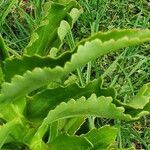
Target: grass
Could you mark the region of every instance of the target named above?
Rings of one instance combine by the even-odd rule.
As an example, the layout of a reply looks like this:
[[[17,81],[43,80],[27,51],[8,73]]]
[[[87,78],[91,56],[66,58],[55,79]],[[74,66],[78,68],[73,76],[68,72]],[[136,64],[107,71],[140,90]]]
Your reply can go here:
[[[150,82],[150,44],[142,44],[144,45],[127,48],[122,51],[116,53],[112,53],[108,55],[98,59],[94,62],[90,62],[85,66],[77,71],[82,85],[87,83],[94,78],[102,75],[105,81],[104,87],[110,86],[115,88],[119,94],[119,99],[126,102],[131,96],[135,95],[140,87],[145,83]],[[123,1],[121,0],[114,0],[110,1],[102,0],[79,0],[79,1],[83,8],[84,12],[81,16],[78,21],[75,25],[69,37],[66,41],[71,44],[77,41],[90,35],[99,30],[103,31],[107,31],[116,28],[150,28],[149,23],[150,25],[150,2],[143,0],[136,1],[130,0]],[[28,0],[30,1],[20,1],[19,3],[15,3],[15,1],[0,1],[0,11],[2,12],[0,15],[0,31],[8,44],[12,49],[17,49],[20,53],[23,48],[29,40],[31,31],[35,28],[40,19],[41,15],[40,13],[41,9],[41,5],[45,1]],[[149,116],[148,116],[134,123],[124,124],[124,122],[116,122],[115,125],[120,127],[120,131],[118,135],[117,141],[120,148],[130,146],[135,143],[137,149],[145,149],[150,150],[150,120]],[[107,124],[111,120],[101,119],[96,121],[98,125]]]

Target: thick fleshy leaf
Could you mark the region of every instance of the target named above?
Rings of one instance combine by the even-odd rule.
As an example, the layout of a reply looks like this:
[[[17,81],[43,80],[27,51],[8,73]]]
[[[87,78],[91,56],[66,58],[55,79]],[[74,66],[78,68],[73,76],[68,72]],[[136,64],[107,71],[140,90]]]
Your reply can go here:
[[[42,141],[39,141],[35,142],[32,146],[28,147],[32,150],[38,150],[36,149],[45,150],[49,150],[50,149],[49,145],[46,144]]]
[[[61,119],[64,119],[72,117],[77,117],[84,116],[86,117],[91,116],[108,118],[115,119],[131,120],[133,118],[129,115],[125,115],[124,112],[124,108],[122,107],[116,107],[112,102],[112,98],[110,97],[99,97],[97,98],[94,94],[87,100],[83,97],[75,101],[76,100],[71,100],[67,102],[69,103],[64,103],[64,102],[59,105],[53,110],[50,111],[48,115],[44,120],[42,124],[37,133],[38,136],[43,136],[47,126],[51,124],[53,122],[57,121]]]
[[[4,144],[11,142],[17,142],[15,143],[19,142],[23,142],[23,140],[24,136],[23,136],[25,131],[23,130],[26,129],[22,126],[20,121],[16,118],[16,119],[9,122],[1,126],[0,124],[0,150]],[[13,134],[13,138],[12,136]]]
[[[22,76],[16,75],[13,79],[11,83],[12,84],[5,82],[2,86],[0,98],[0,101],[3,102],[7,103],[13,100],[17,100],[23,97],[27,94],[49,83],[54,81],[55,82],[59,82],[60,80],[63,76],[63,70],[59,68],[52,69],[46,68],[43,69],[37,68],[32,71],[33,72],[28,71]],[[9,92],[9,96],[8,94]]]
[[[64,103],[64,102],[59,105],[53,110],[50,111],[48,115],[44,120],[42,124],[37,131],[37,132],[33,138],[32,142],[31,143],[31,147],[35,145],[35,143],[39,142],[39,143],[43,142],[41,140],[45,133],[46,133],[48,126],[52,124],[53,122],[58,121],[62,119],[66,119],[68,118],[85,116],[86,117],[91,116],[98,117],[102,117],[106,118],[126,120],[128,121],[134,119],[138,119],[136,118],[132,118],[132,116],[124,114],[124,108],[122,107],[116,107],[112,102],[112,98],[110,97],[98,97],[97,99],[96,95],[93,94],[90,98],[86,100],[84,97],[81,98],[75,101],[76,100],[71,100],[67,103]]]
[[[37,94],[32,97],[30,97],[27,103],[27,107],[26,114],[27,118],[32,119],[43,119],[48,114],[49,110],[51,110],[53,109],[62,102],[68,102],[71,98],[76,99],[81,97],[82,96],[88,98],[94,93],[98,96],[110,96],[114,98],[115,96],[115,92],[113,88],[104,89],[101,87],[102,81],[100,77],[98,80],[94,80],[84,87],[80,87],[80,86],[76,84],[72,84],[66,87],[60,87],[53,89],[47,89]]]
[[[69,135],[75,135],[75,134],[83,123],[85,122],[85,117],[75,117],[77,118],[72,118],[61,120],[54,122],[50,125],[49,136],[48,142],[47,142],[48,144],[52,142],[61,132],[66,133]]]
[[[144,85],[139,91],[137,95],[139,96],[142,95],[150,98],[150,83],[148,83]]]
[[[144,110],[148,111],[150,114],[150,83],[148,83],[144,85],[140,90],[137,95],[141,95],[145,96],[149,98],[149,103],[146,103],[148,104],[144,106]]]
[[[112,127],[108,126],[104,126],[98,129],[94,129],[92,130],[88,133],[82,136],[85,137],[92,143],[93,147],[93,149],[107,149],[110,145],[115,143],[116,138],[118,130],[119,129]]]
[[[50,146],[51,150],[57,150],[61,148],[62,147],[64,148],[62,149],[69,150],[75,149],[80,150],[85,150],[90,148],[91,147],[91,143],[87,140],[85,139],[87,138],[75,136],[71,136],[63,134],[61,135],[59,135],[51,144],[50,142]]]
[[[12,120],[16,118],[20,118],[22,119],[24,118],[23,113],[25,109],[26,105],[26,103],[25,99],[19,99],[19,101],[17,101],[14,103],[4,104],[0,104],[0,118],[5,120],[7,122]]]
[[[116,103],[117,105],[122,106],[126,109],[126,113],[128,113],[132,115],[132,116],[143,115],[143,113],[148,114],[146,115],[150,114],[150,107],[149,109],[150,101],[150,84],[148,83],[144,85],[143,86],[139,91],[136,96],[135,96],[131,99],[130,99],[128,103],[122,103],[121,101],[117,100]]]
[[[57,66],[61,66],[62,67],[64,66],[66,61],[69,61],[71,57],[71,53],[67,52],[68,53],[65,53],[59,57],[55,58],[52,58],[49,56],[42,57],[38,55],[30,56],[25,55],[20,58],[10,58],[5,60],[3,64],[3,72],[5,76],[5,80],[8,82],[10,82],[11,78],[15,75],[22,75],[27,71],[31,71],[36,68],[36,67],[41,68],[47,67],[54,68]],[[16,68],[18,69],[13,69]]]
[[[112,98],[110,97],[98,97],[98,99],[94,93],[87,101],[84,97],[82,97],[77,100],[76,101],[72,99],[73,100],[68,101],[68,103],[64,103],[64,102],[57,106],[54,110],[50,111],[48,115],[45,119],[43,123],[43,125],[47,124],[51,124],[50,123],[58,120],[61,119],[73,117],[84,116],[89,116],[89,115],[102,117],[107,118],[114,118],[112,119],[118,118],[128,120],[132,119],[130,117],[123,114],[124,110],[124,108],[122,107],[118,107],[118,108],[113,104],[112,103]],[[109,112],[114,112],[113,114]]]
[[[150,84],[148,83],[144,85],[143,86],[139,91],[136,96],[135,96],[131,99],[130,99],[128,103],[122,103],[119,101],[117,102],[123,105],[124,107],[136,109],[143,109],[145,106],[146,105],[149,103],[150,103]]]
[[[84,117],[75,117],[77,118],[73,118],[67,119],[67,123],[66,121],[65,126],[61,129],[70,135],[74,135],[85,121],[86,118]]]
[[[66,63],[65,68],[67,70],[73,70],[73,69],[83,65],[90,61],[106,54],[128,46],[139,44],[148,41],[150,41],[150,31],[148,30],[115,30],[113,31],[101,33],[102,32],[98,33],[90,38],[83,40],[83,42],[79,43],[78,47],[76,47],[74,54],[75,55],[72,55],[71,61]],[[120,38],[116,38],[109,35],[113,35],[118,34],[120,35]],[[103,40],[102,35],[106,35],[105,40]],[[81,60],[82,58],[82,61],[78,61]]]
[[[15,125],[15,123],[13,122],[11,123],[10,123],[4,126],[0,126],[0,150],[7,139],[9,134],[10,134],[12,129]]]
[[[117,41],[125,37],[129,39],[138,38],[136,39],[140,38],[142,41],[142,37],[145,38],[145,36],[149,35],[150,34],[146,31],[150,31],[147,29],[143,30],[133,29],[134,30],[130,29],[126,29],[120,30],[115,29],[107,32],[99,32],[86,39],[82,40],[79,44],[81,44],[81,45],[87,41],[87,40],[90,41],[94,40],[95,39],[99,39],[103,42],[106,42],[110,40],[111,39],[115,39],[113,40]],[[144,31],[143,33],[140,31]]]

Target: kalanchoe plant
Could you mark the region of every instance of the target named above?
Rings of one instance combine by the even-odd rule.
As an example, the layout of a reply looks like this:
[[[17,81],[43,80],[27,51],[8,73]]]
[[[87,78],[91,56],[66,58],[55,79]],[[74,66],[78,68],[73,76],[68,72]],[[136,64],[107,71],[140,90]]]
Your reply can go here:
[[[113,88],[102,89],[102,80],[101,78],[93,80],[88,84],[82,87],[75,83],[65,85],[64,83],[69,73],[82,66],[92,60],[109,53],[125,47],[150,41],[150,30],[135,30],[131,29],[121,30],[115,30],[103,33],[104,32],[99,32],[86,39],[85,39],[78,43],[73,50],[69,50],[62,53],[58,56],[52,55],[56,52],[62,51],[63,42],[66,35],[70,30],[82,11],[82,10],[78,3],[74,0],[67,0],[65,1],[50,1],[44,5],[44,16],[38,28],[33,33],[29,42],[22,55],[15,55],[9,54],[13,51],[5,45],[4,40],[0,36],[0,54],[1,72],[0,76],[1,81],[0,102],[0,149],[18,149],[25,148],[33,150],[44,150],[48,149],[55,150],[60,149],[69,150],[74,149],[78,150],[97,149],[118,149],[115,141],[118,130],[116,127],[108,126],[104,126],[98,129],[94,128],[86,132],[82,132],[81,127],[86,122],[86,118],[92,116],[127,121],[127,122],[136,120],[145,115],[150,114],[150,84],[145,84],[139,91],[137,95],[130,99],[128,103],[123,103],[116,98],[116,93]]]

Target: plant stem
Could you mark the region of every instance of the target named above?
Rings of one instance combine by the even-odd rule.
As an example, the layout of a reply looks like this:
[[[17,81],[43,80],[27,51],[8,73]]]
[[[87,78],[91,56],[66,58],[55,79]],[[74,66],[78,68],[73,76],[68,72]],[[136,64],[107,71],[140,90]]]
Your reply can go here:
[[[95,128],[95,123],[94,125],[95,117],[88,117],[89,125],[89,129],[91,130]]]
[[[71,31],[70,31],[67,37],[67,40],[70,48],[72,51],[75,47],[75,43],[74,38]],[[82,73],[81,68],[79,68],[78,67],[77,72],[81,86],[83,87],[84,85],[84,81]]]
[[[116,121],[115,119],[115,127],[119,128],[118,129],[117,139],[118,145],[118,146],[121,150],[123,146],[122,145],[122,139],[121,128],[122,124],[121,126],[121,121],[117,119]]]
[[[78,67],[77,72],[79,79],[80,82],[82,87],[84,86],[84,82],[82,72],[80,67],[79,69]]]
[[[91,71],[91,67],[92,63],[90,61],[87,65],[87,70],[86,83],[87,85],[90,81]]]

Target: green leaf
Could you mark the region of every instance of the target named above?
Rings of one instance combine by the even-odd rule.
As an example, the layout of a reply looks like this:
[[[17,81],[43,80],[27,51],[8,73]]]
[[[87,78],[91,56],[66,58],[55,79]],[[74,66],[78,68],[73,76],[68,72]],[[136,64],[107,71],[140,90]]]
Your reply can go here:
[[[64,103],[64,102],[59,105],[53,110],[51,110],[37,131],[37,132],[33,138],[31,143],[31,147],[36,144],[35,143],[39,142],[39,144],[41,140],[47,130],[48,126],[52,124],[53,122],[58,121],[62,119],[65,119],[75,117],[82,117],[80,116],[89,117],[87,116],[102,117],[107,118],[124,120],[129,121],[137,118],[133,118],[129,115],[124,114],[124,108],[122,107],[116,107],[112,102],[112,98],[110,97],[98,97],[97,99],[96,95],[93,94],[90,98],[86,100],[83,96],[79,99],[75,101],[76,100],[71,100],[67,102],[69,103]]]
[[[139,91],[137,95],[139,96],[142,95],[150,98],[150,83],[148,83],[144,85]]]
[[[149,102],[150,104],[150,83],[148,83],[144,85],[143,86],[139,91],[136,96],[135,96],[126,103],[121,103],[119,100],[118,103],[119,103],[125,107],[128,108],[139,109],[143,109]]]
[[[63,119],[74,117],[79,117],[84,116],[86,117],[91,116],[108,118],[115,119],[131,120],[133,118],[129,115],[125,115],[124,112],[124,108],[122,107],[116,107],[112,102],[112,98],[110,97],[98,97],[98,99],[94,93],[90,98],[86,100],[84,97],[82,97],[76,101],[72,99],[73,100],[68,101],[68,103],[64,103],[64,102],[59,105],[53,110],[50,111],[48,115],[44,120],[42,124],[37,133],[37,135],[42,137],[44,133],[43,134],[43,130],[45,132],[47,126],[51,124],[53,122]]]
[[[127,104],[127,106],[137,109],[143,109],[146,104],[150,102],[150,98],[146,96],[137,96],[139,95],[135,96],[130,100],[129,101]]]
[[[72,117],[85,116],[89,116],[89,115],[102,117],[107,118],[114,118],[112,119],[118,118],[128,120],[130,120],[130,116],[123,115],[124,109],[123,107],[118,107],[118,108],[113,104],[112,103],[112,98],[110,97],[98,97],[98,99],[94,93],[87,101],[84,97],[82,97],[77,100],[76,101],[72,99],[73,100],[68,101],[68,103],[64,103],[64,102],[57,106],[54,110],[50,111],[48,115],[45,119],[42,125],[49,124],[60,119],[63,119]],[[111,113],[114,112],[113,114]]]
[[[66,150],[70,150],[74,149],[81,150],[85,150],[91,147],[91,145],[84,137],[72,136],[67,135],[63,134],[61,135],[59,135],[51,144],[50,142],[50,146],[51,150],[57,150],[61,148],[65,149]]]
[[[97,39],[100,39],[103,43],[112,39],[115,41],[117,41],[124,38],[125,36],[128,39],[132,39],[136,38],[137,40],[139,39],[144,40],[145,36],[149,35],[149,30],[147,29],[143,30],[139,29],[123,29],[121,30],[116,29],[106,32],[98,32],[93,35],[90,37],[81,41],[82,42],[78,43],[83,45],[83,42],[84,44],[87,40],[90,41]]]
[[[104,126],[98,129],[94,129],[92,130],[88,133],[82,136],[85,137],[92,143],[93,147],[93,149],[107,149],[111,144],[115,143],[116,138],[118,130],[119,129],[112,127],[108,126]]]
[[[15,105],[11,103],[6,105],[4,104],[5,105],[1,104],[0,107],[0,118],[5,120],[6,121],[10,121],[16,118],[24,118],[22,114],[22,112],[24,109],[23,110],[25,103],[26,102],[21,100],[19,101],[15,104]]]
[[[22,143],[24,136],[23,138],[24,133],[24,129],[22,125],[21,127],[21,123],[20,125],[21,122],[17,119],[15,119],[1,126],[0,127],[0,150],[4,144],[10,142],[14,142],[14,140],[17,140],[18,142],[21,141]]]
[[[135,96],[128,101],[128,103],[122,103],[121,101],[117,100],[116,103],[118,106],[122,106],[126,109],[126,113],[129,114],[131,114],[133,116],[143,116],[144,114],[146,115],[150,114],[150,106],[149,108],[150,104],[150,84],[148,83],[144,85],[143,86]]]
[[[144,85],[140,90],[137,95],[141,95],[145,96],[149,98],[149,103],[146,103],[148,104],[144,106],[144,110],[145,110],[149,112],[150,112],[150,83],[148,83]]]
[[[6,82],[3,84],[2,85],[1,93],[0,97],[0,101],[3,102],[7,103],[13,100],[16,100],[21,99],[27,94],[49,83],[54,81],[55,82],[59,82],[63,76],[63,73],[61,68],[50,69],[48,68],[41,69],[39,68],[35,68],[32,72],[28,71],[22,76],[16,75],[13,79],[11,83],[11,84]],[[9,96],[8,94],[9,92]]]
[[[7,124],[4,126],[0,126],[0,149],[1,149],[3,145],[7,139],[7,138],[15,124],[16,123],[12,122],[8,124]]]
[[[36,149],[45,150],[49,150],[50,149],[49,145],[47,145],[42,141],[39,142],[38,140],[33,144],[35,145],[30,146],[30,149],[33,150],[38,150]]]
[[[101,33],[103,32],[100,32],[89,38],[84,40],[78,44],[78,45],[75,50],[74,55],[72,55],[71,61],[66,63],[65,67],[63,67],[67,70],[74,70],[74,68],[77,68],[85,64],[90,61],[106,54],[128,46],[135,45],[148,41],[150,41],[150,31],[148,30],[115,30],[113,31],[107,32]],[[104,39],[103,40],[103,35],[106,38]],[[119,35],[117,36],[115,38],[115,35]]]
[[[61,120],[54,122],[50,125],[49,138],[47,143],[51,143],[59,134],[63,132],[64,133],[66,133],[70,135],[74,135],[75,133],[85,121],[85,117],[78,117],[76,118],[72,118]]]
[[[48,67],[53,68],[57,66],[59,66],[63,67],[66,61],[70,60],[71,56],[71,53],[67,52],[65,53],[59,57],[55,58],[52,58],[49,56],[42,57],[38,55],[30,56],[25,55],[20,58],[10,58],[5,60],[3,64],[3,72],[5,75],[5,80],[8,82],[10,82],[11,78],[18,74],[19,75],[23,75],[27,70],[31,71],[37,67],[42,68]],[[16,68],[18,69],[13,69]]]
[[[49,143],[52,142],[59,134],[61,130],[60,131],[58,126],[59,126],[59,122],[55,122],[50,125],[50,127],[49,127],[49,138],[48,138],[48,142],[47,143]],[[61,123],[63,123],[61,122]],[[62,125],[62,124],[61,125]]]
[[[85,121],[85,117],[75,117],[77,118],[73,118],[67,119],[67,123],[66,121],[65,125],[62,129],[62,130],[70,135],[74,135]]]
[[[86,96],[84,97],[88,98],[94,93],[98,96],[108,96],[115,97],[115,93],[114,89],[111,88],[105,89],[102,88],[102,81],[100,77],[99,79],[95,80],[94,80],[84,87],[80,87],[79,85],[75,84],[70,85],[65,87],[60,87],[53,89],[47,89],[43,91],[38,93],[32,97],[29,98],[27,102],[27,106],[26,115],[28,119],[44,119],[44,116],[45,118],[49,111],[49,110],[53,109],[62,102],[67,102],[72,98],[76,99],[81,97],[82,96]]]

